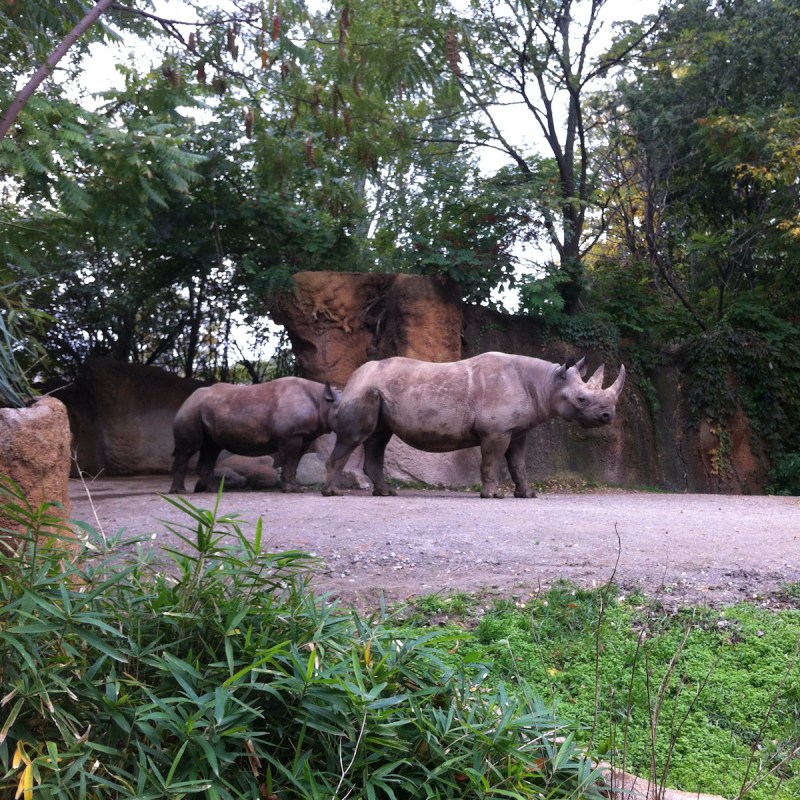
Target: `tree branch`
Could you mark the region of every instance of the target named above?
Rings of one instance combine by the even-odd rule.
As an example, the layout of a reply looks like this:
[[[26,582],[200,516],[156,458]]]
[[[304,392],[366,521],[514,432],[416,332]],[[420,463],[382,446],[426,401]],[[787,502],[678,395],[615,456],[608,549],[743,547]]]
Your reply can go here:
[[[114,2],[114,0],[99,0],[96,4],[62,40],[44,64],[40,67],[14,99],[0,121],[0,141],[4,138],[20,114],[43,81],[47,78],[58,63],[79,38],[85,33]]]

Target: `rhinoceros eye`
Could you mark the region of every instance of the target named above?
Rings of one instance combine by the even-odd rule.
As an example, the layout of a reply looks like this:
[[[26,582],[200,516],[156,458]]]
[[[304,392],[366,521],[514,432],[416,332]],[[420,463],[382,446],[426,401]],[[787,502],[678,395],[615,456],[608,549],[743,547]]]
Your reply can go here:
[[[588,398],[587,397],[582,395],[578,395],[577,399],[577,403],[582,406],[586,404]]]

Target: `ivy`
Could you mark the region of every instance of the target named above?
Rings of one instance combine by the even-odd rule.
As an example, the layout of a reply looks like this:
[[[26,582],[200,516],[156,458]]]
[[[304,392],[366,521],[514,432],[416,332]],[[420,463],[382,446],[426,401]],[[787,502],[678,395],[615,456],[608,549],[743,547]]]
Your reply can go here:
[[[722,432],[738,407],[742,409],[761,438],[774,466],[772,476],[776,491],[797,491],[800,487],[800,351],[797,326],[773,315],[767,308],[751,299],[735,306],[721,325],[690,340],[687,350],[686,368],[692,378],[688,399],[691,423],[697,425],[705,418]]]

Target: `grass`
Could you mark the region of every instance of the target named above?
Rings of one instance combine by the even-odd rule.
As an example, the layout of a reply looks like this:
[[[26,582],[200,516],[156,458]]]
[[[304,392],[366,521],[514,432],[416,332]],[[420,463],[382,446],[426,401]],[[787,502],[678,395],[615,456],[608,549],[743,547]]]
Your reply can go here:
[[[670,614],[642,595],[625,595],[610,586],[590,592],[562,583],[540,596],[498,602],[486,613],[484,601],[466,594],[426,596],[404,616],[366,617],[316,598],[307,586],[316,562],[301,551],[269,552],[265,530],[243,531],[235,516],[195,506],[183,497],[164,498],[184,512],[184,522],[171,529],[182,545],[155,564],[144,549],[131,551],[82,523],[84,551],[68,558],[58,540],[41,533],[55,524],[50,506],[32,508],[14,485],[5,483],[3,512],[29,527],[14,553],[0,531],[0,798],[91,798],[295,798],[567,798],[597,800],[607,796],[593,763],[601,758],[670,786],[756,800],[796,800],[800,795],[800,671],[798,665],[800,610],[773,612],[747,604],[719,611],[697,608]],[[797,597],[796,585],[786,585],[786,603]]]
[[[503,681],[532,689],[553,702],[558,713],[579,723],[578,741],[621,767],[675,788],[760,800],[796,800],[800,795],[800,668],[798,661],[800,610],[773,611],[748,604],[720,610],[693,608],[670,614],[642,595],[627,596],[610,587],[589,592],[561,583],[546,593],[526,601],[501,601],[476,624],[469,617],[457,656],[489,664],[490,681]],[[462,597],[457,604],[468,607]]]

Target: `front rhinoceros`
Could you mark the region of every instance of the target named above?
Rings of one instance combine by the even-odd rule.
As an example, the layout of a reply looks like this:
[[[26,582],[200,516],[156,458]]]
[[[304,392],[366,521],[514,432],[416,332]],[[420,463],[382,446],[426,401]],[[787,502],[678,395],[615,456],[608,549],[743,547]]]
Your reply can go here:
[[[476,446],[481,448],[482,497],[501,497],[498,487],[500,468],[504,456],[515,484],[515,497],[536,496],[527,483],[525,456],[528,431],[555,416],[589,427],[607,425],[614,420],[617,401],[626,379],[623,365],[614,384],[603,390],[603,366],[586,382],[584,362],[559,364],[519,355],[490,352],[457,362],[431,363],[400,357],[365,363],[352,374],[340,398],[336,424],[336,444],[327,462],[327,479],[322,494],[336,494],[339,476],[352,451],[360,444],[364,444],[364,469],[374,486],[373,495],[391,495],[383,474],[384,451],[393,434],[414,448],[430,452],[446,452]]]
[[[173,478],[170,493],[183,493],[188,460],[199,450],[195,491],[204,491],[214,487],[214,466],[221,451],[225,449],[237,455],[250,456],[274,455],[280,466],[284,491],[300,491],[295,477],[299,460],[316,438],[331,431],[339,394],[328,385],[296,377],[286,377],[255,385],[236,385],[222,382],[193,392],[177,412],[174,422]]]

